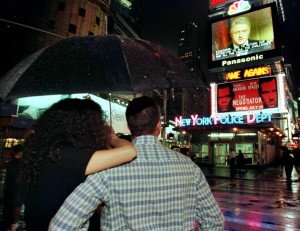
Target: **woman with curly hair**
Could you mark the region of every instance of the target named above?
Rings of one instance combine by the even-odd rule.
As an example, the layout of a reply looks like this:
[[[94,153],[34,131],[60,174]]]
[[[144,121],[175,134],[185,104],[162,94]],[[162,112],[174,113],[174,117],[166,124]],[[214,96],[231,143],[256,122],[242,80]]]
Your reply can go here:
[[[107,125],[103,112],[100,106],[91,100],[71,99],[64,99],[53,105],[38,119],[33,127],[33,131],[26,140],[24,147],[22,170],[22,181],[28,191],[28,195],[25,204],[25,216],[26,228],[28,231],[37,230],[42,231],[47,229],[51,219],[67,197],[78,185],[84,181],[87,175],[128,162],[134,159],[137,154],[133,145],[128,141],[118,138],[112,132],[112,128]]]

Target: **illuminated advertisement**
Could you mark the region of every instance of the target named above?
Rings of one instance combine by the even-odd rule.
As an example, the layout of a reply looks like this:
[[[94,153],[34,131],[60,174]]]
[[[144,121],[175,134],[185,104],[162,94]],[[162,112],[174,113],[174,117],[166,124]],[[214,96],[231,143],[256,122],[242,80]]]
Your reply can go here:
[[[198,117],[198,115],[197,114],[193,115],[192,114],[190,118],[182,118],[182,116],[176,117],[175,120],[175,126],[178,127],[200,126],[209,126],[221,124],[222,125],[231,125],[246,124],[257,123],[255,124],[271,122],[272,120],[272,114],[270,113],[266,113],[258,114],[252,111],[248,111],[246,114],[246,119],[243,114],[237,115],[228,115],[216,114],[215,116],[205,117]]]
[[[227,0],[211,0],[209,1],[210,5],[209,3],[210,7],[210,8],[215,7],[222,4],[225,4],[229,1]]]
[[[253,10],[211,21],[209,30],[211,37],[211,43],[209,55],[209,69],[212,71],[221,71],[230,70],[237,68],[265,63],[271,61],[279,60],[281,52],[280,48],[278,26],[278,21],[276,17],[277,13],[276,5],[272,4],[260,7]]]
[[[37,96],[21,98],[18,99],[17,102],[19,109],[18,115],[27,118],[35,120],[39,118],[41,114],[53,104],[63,99],[68,98],[77,98],[82,99],[87,97],[85,96],[89,96],[91,100],[92,100],[100,105],[102,109],[106,116],[107,122],[112,125],[115,132],[118,133],[122,133],[129,134],[130,132],[127,126],[126,117],[125,115],[126,107],[99,97],[92,94],[85,93],[83,94],[59,95]]]
[[[226,73],[224,77],[225,81],[240,80],[250,78],[265,76],[270,75],[272,74],[272,70],[271,67],[265,66],[262,66],[258,67],[254,67],[231,71]]]
[[[240,12],[249,10],[251,7],[249,1],[245,0],[233,1],[235,0],[209,0],[209,5],[210,9],[215,8],[227,7],[227,5],[232,4],[229,6],[228,13],[229,15],[236,14]]]
[[[284,104],[285,97],[284,90],[284,84],[282,80],[283,77],[276,78],[276,76],[269,77],[264,77],[239,81],[232,82],[228,82],[212,85],[212,114],[221,113],[243,112],[247,111],[260,110],[268,110],[273,112],[277,112],[284,111],[286,106]]]

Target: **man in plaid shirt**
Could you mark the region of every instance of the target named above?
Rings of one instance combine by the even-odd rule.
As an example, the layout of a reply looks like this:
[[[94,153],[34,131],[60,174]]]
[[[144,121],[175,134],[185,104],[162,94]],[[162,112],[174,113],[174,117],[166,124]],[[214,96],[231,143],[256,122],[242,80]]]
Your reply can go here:
[[[87,230],[89,225],[89,219],[99,204],[103,205],[101,213],[101,230],[123,230],[136,230],[145,231],[164,230],[177,231],[194,230],[195,221],[198,221],[200,230],[219,231],[223,230],[224,218],[201,169],[185,156],[161,145],[157,138],[160,133],[161,126],[159,105],[152,99],[146,96],[133,99],[126,111],[126,115],[128,126],[134,139],[133,142],[139,154],[135,160],[127,164],[91,175],[87,178],[85,182],[78,186],[66,200],[51,222],[49,229],[54,231],[77,230]]]

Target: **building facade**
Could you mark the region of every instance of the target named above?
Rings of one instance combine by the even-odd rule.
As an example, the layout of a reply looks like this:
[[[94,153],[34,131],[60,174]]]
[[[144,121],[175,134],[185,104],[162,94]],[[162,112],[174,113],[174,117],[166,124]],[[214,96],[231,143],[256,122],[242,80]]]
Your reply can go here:
[[[210,112],[203,116],[198,114],[196,110],[189,115],[182,112],[181,116],[175,117],[175,130],[179,132],[178,139],[178,144],[189,148],[190,157],[199,164],[219,166],[229,166],[229,154],[232,149],[237,153],[241,150],[244,154],[248,167],[261,167],[276,163],[279,159],[281,154],[279,146],[286,146],[291,149],[298,144],[291,139],[297,128],[297,104],[294,98],[292,87],[292,75],[291,68],[284,64],[281,52],[279,24],[284,22],[284,14],[281,1],[223,1],[210,0],[209,23],[211,27],[208,47],[211,47],[208,57],[209,68],[218,81],[210,83]],[[252,40],[242,47],[229,47],[234,32],[230,24],[239,17],[246,17],[252,20],[250,38]],[[182,55],[183,60],[187,60],[190,54],[187,50]],[[252,45],[254,38],[258,40]],[[242,32],[238,32],[241,37]]]
[[[192,88],[174,89],[169,92],[170,97],[168,99],[168,109],[169,119],[173,120],[175,116],[182,115],[189,115],[195,112],[202,116],[209,114],[210,94],[208,88]],[[199,40],[199,29],[197,25],[192,22],[182,24],[179,36],[178,45],[178,55],[179,59],[183,62],[194,72],[202,79],[204,84],[207,84],[207,81],[202,71],[200,56],[201,57],[200,51]]]

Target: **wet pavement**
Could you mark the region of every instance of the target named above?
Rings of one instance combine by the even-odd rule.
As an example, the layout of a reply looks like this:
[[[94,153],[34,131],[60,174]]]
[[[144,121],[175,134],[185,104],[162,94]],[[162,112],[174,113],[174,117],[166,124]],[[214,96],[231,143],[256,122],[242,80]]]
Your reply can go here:
[[[248,170],[231,174],[229,168],[205,168],[201,167],[211,187],[213,193],[220,206],[225,218],[225,230],[238,231],[242,230],[257,231],[279,230],[282,231],[293,231],[300,230],[300,184],[297,173],[293,170],[293,183],[287,183],[285,179],[285,175],[278,166],[261,170]]]
[[[268,231],[272,230],[285,231],[300,231],[300,184],[297,173],[293,170],[293,182],[288,184],[285,180],[285,176],[279,167],[275,167],[263,169],[248,169],[247,172],[243,171],[236,171],[231,174],[229,168],[225,167],[218,168],[208,167],[200,167],[205,175],[213,193],[220,206],[225,218],[225,231]],[[0,222],[2,219],[2,211],[3,197],[2,192],[4,172],[0,170]],[[23,215],[20,220],[21,223]]]

